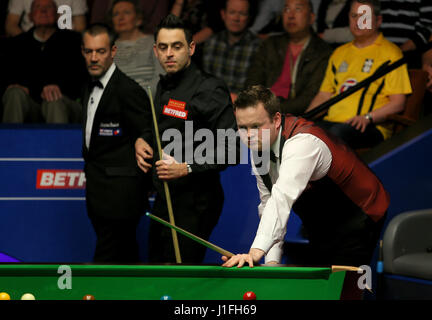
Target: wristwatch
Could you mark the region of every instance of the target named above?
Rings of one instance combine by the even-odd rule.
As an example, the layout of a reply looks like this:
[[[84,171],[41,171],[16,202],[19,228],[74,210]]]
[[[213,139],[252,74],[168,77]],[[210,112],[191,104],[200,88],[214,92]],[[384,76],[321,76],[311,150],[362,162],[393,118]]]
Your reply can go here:
[[[192,169],[190,164],[187,164],[187,168],[188,174],[191,173],[192,173]]]
[[[371,123],[373,123],[373,119],[370,113],[368,113],[364,116],[368,121],[369,119],[369,123],[373,124]]]

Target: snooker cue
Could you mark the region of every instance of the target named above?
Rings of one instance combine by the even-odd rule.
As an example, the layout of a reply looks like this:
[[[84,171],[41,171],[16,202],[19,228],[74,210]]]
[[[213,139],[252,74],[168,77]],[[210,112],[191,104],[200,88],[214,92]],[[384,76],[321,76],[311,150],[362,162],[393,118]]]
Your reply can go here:
[[[158,222],[177,231],[182,234],[195,241],[229,258],[233,256],[234,256],[234,254],[219,247],[193,234],[185,230],[166,221],[147,212],[146,215]]]
[[[381,66],[369,77],[363,80],[347,90],[329,99],[310,111],[302,115],[303,118],[310,119],[320,113],[328,109],[333,105],[350,95],[363,88],[369,85],[374,81],[384,76],[395,69],[406,63],[406,58],[404,57],[389,65],[390,60],[386,62]]]
[[[154,126],[155,130],[155,135],[157,143],[158,151],[160,159],[162,161],[163,157],[160,139],[154,104],[151,90],[151,86],[147,86],[148,94],[151,106]],[[169,215],[169,219],[172,225],[175,225],[175,222],[173,212],[171,199],[167,181],[164,180],[163,182],[165,194],[166,195],[167,207]],[[181,258],[176,229],[171,229],[176,260],[177,263],[182,263]]]
[[[349,271],[357,272],[357,274],[359,270],[364,270],[358,267],[348,266],[332,265],[331,268],[332,272]],[[366,285],[366,289],[370,292],[373,293],[372,289]]]

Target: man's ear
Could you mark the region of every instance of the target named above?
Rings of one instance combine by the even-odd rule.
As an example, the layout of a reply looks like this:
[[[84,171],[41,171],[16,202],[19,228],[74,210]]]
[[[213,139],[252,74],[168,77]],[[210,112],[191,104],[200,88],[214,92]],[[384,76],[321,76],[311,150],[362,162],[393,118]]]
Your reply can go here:
[[[196,46],[195,41],[194,43],[193,39],[189,45],[189,56],[192,56],[194,54]]]
[[[111,48],[111,58],[115,59],[113,58],[115,57],[117,50],[117,46],[115,45],[114,44]]]
[[[312,11],[310,14],[310,25],[313,26],[315,22],[316,18],[316,16]]]
[[[222,19],[222,21],[225,21],[226,14],[225,9],[221,9],[220,11],[220,15]]]
[[[282,119],[282,116],[280,112],[276,112],[276,113],[273,117],[273,122],[275,123],[275,127],[278,129],[280,128]]]
[[[376,17],[376,27],[377,31],[379,29],[381,25],[383,20],[382,15],[380,15]]]

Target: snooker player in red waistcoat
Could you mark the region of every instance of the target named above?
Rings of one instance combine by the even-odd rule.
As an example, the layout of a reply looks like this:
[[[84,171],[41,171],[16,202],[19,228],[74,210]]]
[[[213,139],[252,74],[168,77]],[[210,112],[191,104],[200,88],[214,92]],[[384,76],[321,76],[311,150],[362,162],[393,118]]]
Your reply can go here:
[[[257,84],[240,93],[234,105],[236,119],[242,141],[255,151],[262,151],[266,150],[265,132],[269,133],[268,145],[273,156],[269,166],[268,174],[258,174],[257,165],[253,163],[261,202],[258,208],[260,217],[259,227],[249,253],[236,255],[230,258],[222,257],[225,262],[223,266],[242,266],[247,262],[251,267],[265,256],[265,263],[280,263],[283,252],[284,237],[291,209],[300,217],[309,239],[309,245],[307,251],[307,260],[301,263],[324,265],[346,265],[357,266],[369,264],[378,239],[389,203],[389,196],[378,178],[342,141],[330,135],[309,121],[294,116],[281,114],[278,99],[270,90]]]

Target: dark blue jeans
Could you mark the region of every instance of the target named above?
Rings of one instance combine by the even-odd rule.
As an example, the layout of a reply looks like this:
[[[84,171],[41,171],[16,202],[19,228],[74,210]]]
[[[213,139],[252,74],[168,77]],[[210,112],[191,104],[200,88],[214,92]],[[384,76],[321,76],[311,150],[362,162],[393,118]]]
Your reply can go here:
[[[324,121],[320,121],[316,123],[316,124],[325,130],[342,139],[346,143],[353,149],[366,148],[370,148],[375,146],[384,140],[382,133],[372,124],[368,125],[363,133],[352,126],[350,124],[334,122]]]

